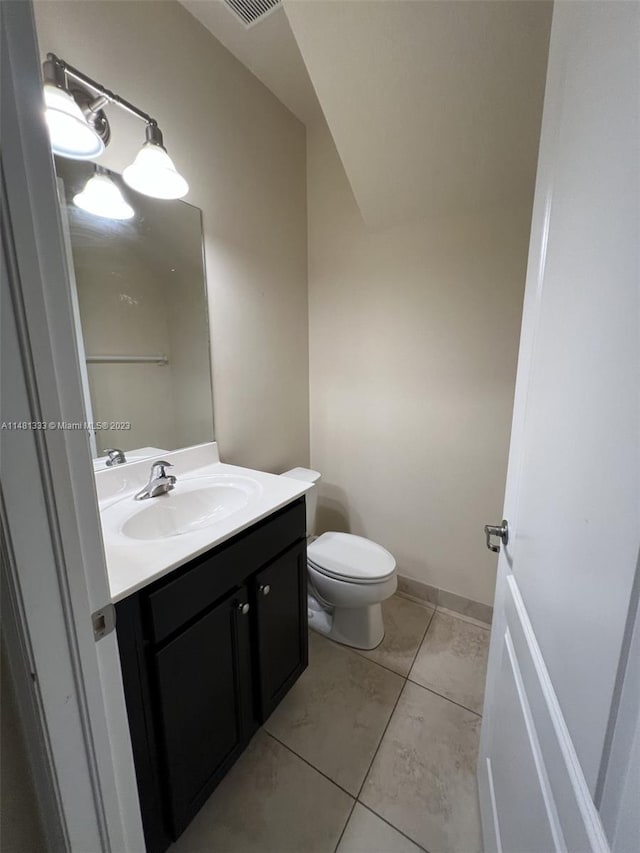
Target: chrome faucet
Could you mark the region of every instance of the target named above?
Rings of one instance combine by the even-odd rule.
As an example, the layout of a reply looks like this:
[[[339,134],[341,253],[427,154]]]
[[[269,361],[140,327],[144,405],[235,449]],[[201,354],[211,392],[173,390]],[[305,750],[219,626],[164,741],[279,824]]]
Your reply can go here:
[[[174,466],[166,461],[159,460],[152,464],[150,478],[148,484],[134,496],[136,500],[142,500],[158,496],[166,493],[173,489],[176,482],[176,476],[166,474],[166,469]]]
[[[105,463],[107,467],[110,467],[118,464],[122,464],[127,461],[123,450],[115,448],[108,448],[103,451],[103,455],[106,455],[108,457]]]

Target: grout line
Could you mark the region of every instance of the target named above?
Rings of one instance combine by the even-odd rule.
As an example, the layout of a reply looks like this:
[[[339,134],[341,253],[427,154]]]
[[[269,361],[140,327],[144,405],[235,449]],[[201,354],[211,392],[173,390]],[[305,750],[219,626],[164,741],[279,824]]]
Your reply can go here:
[[[421,638],[417,646],[416,651],[412,659],[407,675],[403,675],[385,666],[377,661],[375,661],[359,653],[359,651],[347,646],[336,644],[349,651],[377,666],[387,671],[392,673],[402,679],[403,682],[402,687],[396,700],[390,715],[384,728],[376,749],[364,775],[363,781],[357,793],[356,798],[358,801],[363,789],[367,778],[370,772],[383,740],[403,692],[409,677],[408,678],[416,658],[421,648],[430,626],[431,626],[437,608],[433,607],[431,611],[430,617],[426,625]],[[277,740],[279,739],[275,738],[273,739]],[[350,794],[348,795],[352,796],[354,795]],[[392,828],[396,829],[398,828],[394,827]]]
[[[427,608],[434,608],[434,609],[438,606],[437,603],[429,599],[421,598],[412,595],[404,591],[398,589],[394,595],[397,595],[402,598],[411,602]]]
[[[372,807],[358,800],[356,804],[360,804],[361,806],[369,811],[385,823],[390,827],[408,840],[422,852],[420,853],[428,853],[427,849],[422,847],[413,839],[393,824],[387,819],[374,810]]]
[[[463,610],[458,610],[454,607],[448,607],[439,601],[439,593],[443,592],[447,595],[447,591],[431,587],[438,593],[435,600],[411,593],[398,587],[395,595],[420,605],[433,607],[444,610],[453,615],[470,621],[491,630],[492,624],[492,617],[488,622],[483,619],[472,616]],[[482,607],[488,607],[492,615],[494,608],[481,602],[477,602],[471,599],[467,599],[463,596],[457,596],[465,601],[472,606],[476,604]]]
[[[440,693],[434,689],[426,686],[409,678],[408,677],[407,681],[445,700],[481,718],[482,718],[482,714],[469,708],[466,706]]]
[[[337,851],[357,803],[359,803],[408,840],[412,842],[422,853],[429,853],[407,835],[359,799],[361,793],[383,739],[408,679],[405,676],[403,686],[394,705],[393,709],[381,736],[380,741],[365,773],[363,781],[356,796],[349,792],[333,779],[316,767],[277,737],[262,727],[263,731],[274,740],[346,794],[354,801],[333,853]]]
[[[350,811],[344,826],[341,832],[335,847],[333,852],[336,853],[340,845],[345,832],[348,825],[352,816],[358,801],[354,800],[353,804]]]
[[[360,650],[332,641],[327,637],[323,638],[345,651],[350,652],[391,673],[402,679],[403,683],[371,760],[364,775],[363,781],[355,796],[277,737],[262,726],[264,732],[288,751],[352,799],[352,805],[333,852],[337,852],[353,814],[355,808],[358,803],[385,823],[418,848],[423,853],[428,853],[427,849],[422,847],[408,835],[360,799],[362,792],[401,698],[408,682],[415,685],[464,710],[468,711],[481,719],[482,715],[438,692],[415,681],[410,678],[411,671],[439,608],[425,601],[425,605],[431,609],[431,613],[411,661],[407,675],[403,675],[379,662],[370,658]]]
[[[436,608],[434,608],[431,615],[421,639],[418,645],[415,653],[413,657],[407,674],[406,679],[409,680],[411,671],[419,653],[421,650],[430,627],[433,621],[434,617],[436,613]]]
[[[357,796],[347,790],[324,772],[320,770],[308,760],[299,754],[292,748],[268,731],[263,726],[262,728],[265,733],[275,741],[306,764],[316,772],[322,776],[350,797],[355,803]]]
[[[337,851],[352,815],[356,805],[357,801],[353,794],[348,791],[304,758],[297,753],[290,747],[268,731],[263,726],[263,731],[270,737],[312,769],[346,794],[347,794],[352,801],[351,808],[334,849],[334,853]]]
[[[371,761],[365,773],[364,778],[357,795],[357,800],[359,801],[360,796],[377,755],[379,751],[389,726],[406,685],[410,671],[413,665],[413,660],[406,676],[400,676],[403,680],[403,684],[381,736],[378,744]],[[435,608],[433,608],[431,615],[416,651],[417,655],[435,613]]]
[[[318,773],[350,797],[353,801],[350,811],[344,826],[334,849],[334,853],[337,851],[356,806],[358,803],[384,822],[416,846],[422,853],[429,853],[402,831],[368,805],[358,799],[370,770],[391,718],[390,716],[375,754],[367,770],[362,784],[356,797],[312,764],[293,750],[293,749],[263,728],[264,733],[266,734]],[[392,716],[400,697],[400,695],[394,706],[391,716]]]
[[[359,660],[365,659],[369,663],[379,667],[395,675],[403,680],[406,680],[408,676],[398,672],[383,664],[376,660],[369,658],[364,652],[368,650],[363,650],[340,643],[328,637],[322,637],[327,641],[339,649],[350,655],[356,655]]]
[[[421,648],[429,628],[430,627],[436,612],[436,608],[434,607],[419,641],[406,674],[401,673],[382,663],[369,657],[365,650],[356,649],[352,647],[344,646],[370,662],[375,664],[388,671],[397,675],[405,681],[409,678],[410,673],[414,663]]]
[[[355,798],[359,800],[361,794],[367,779],[385,736],[390,723],[406,685],[407,679],[405,678],[402,687],[396,700],[390,715],[384,728],[378,744],[371,760],[364,775],[363,781]]]
[[[411,661],[407,675],[403,675],[379,662],[370,658],[360,650],[338,643],[325,637],[331,643],[397,676],[403,680],[403,684],[383,731],[375,751],[366,771],[361,785],[356,795],[350,812],[334,850],[336,853],[355,809],[357,802],[425,853],[429,852],[402,831],[364,802],[360,798],[366,782],[406,686],[409,682],[482,719],[482,715],[424,685],[414,681],[410,678],[411,671],[418,655],[423,645],[436,614],[439,610],[438,606],[425,602],[426,607],[431,608],[431,613]],[[321,775],[353,799],[352,794],[273,735],[267,732],[272,738]]]
[[[388,666],[384,664],[379,661],[371,659],[365,655],[361,654],[355,649],[351,649],[351,651],[356,653],[359,658],[363,658],[370,663],[375,665],[383,669],[388,672],[393,674],[397,676],[405,682],[408,678],[408,674],[399,673],[397,670],[392,669]],[[413,660],[411,665],[413,665]]]
[[[445,607],[442,605],[437,605],[436,610],[443,615],[450,617],[474,626],[486,631],[491,632],[492,625],[481,620],[463,613],[458,612]]]
[[[357,649],[337,642],[327,637],[323,638],[333,645],[345,651],[347,654],[356,655],[358,659],[363,659],[369,663],[379,667],[405,681],[409,676],[398,672],[397,671],[382,663],[369,657],[365,654],[366,650]]]

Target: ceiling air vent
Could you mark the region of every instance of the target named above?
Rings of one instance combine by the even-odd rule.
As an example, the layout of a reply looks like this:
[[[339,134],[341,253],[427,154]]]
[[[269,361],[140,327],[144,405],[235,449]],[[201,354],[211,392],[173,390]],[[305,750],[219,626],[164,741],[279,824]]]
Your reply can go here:
[[[247,27],[252,25],[263,18],[280,4],[282,0],[223,0],[234,13]]]

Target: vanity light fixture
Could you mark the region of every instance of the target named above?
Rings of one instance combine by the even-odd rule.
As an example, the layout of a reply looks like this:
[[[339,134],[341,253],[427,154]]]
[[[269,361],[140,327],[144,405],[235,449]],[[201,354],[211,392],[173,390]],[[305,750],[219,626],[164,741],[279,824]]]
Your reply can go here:
[[[76,206],[94,215],[109,219],[126,220],[133,218],[134,210],[125,200],[118,186],[114,183],[105,170],[100,167],[96,167],[96,172],[87,182],[83,190],[74,196],[73,201]]]
[[[162,133],[157,125],[148,124],[146,128],[146,140],[136,157],[133,163],[124,169],[123,176],[124,181],[132,188],[149,196],[161,199],[175,199],[183,197],[189,191],[188,183],[177,171],[163,144]]]
[[[96,158],[104,151],[105,144],[98,131],[89,118],[82,110],[78,102],[68,89],[62,69],[50,59],[43,64],[45,82],[44,87],[44,96],[46,108],[45,116],[49,132],[52,150],[58,155],[81,160]],[[97,115],[97,110],[89,111],[89,115]]]
[[[52,148],[56,154],[74,159],[94,159],[102,153],[110,138],[110,127],[102,107],[112,103],[146,123],[146,140],[132,164],[124,169],[123,176],[128,185],[145,195],[162,199],[175,199],[183,197],[189,191],[188,183],[177,171],[164,146],[162,134],[156,120],[120,96],[114,93],[50,52],[43,65],[46,114]]]

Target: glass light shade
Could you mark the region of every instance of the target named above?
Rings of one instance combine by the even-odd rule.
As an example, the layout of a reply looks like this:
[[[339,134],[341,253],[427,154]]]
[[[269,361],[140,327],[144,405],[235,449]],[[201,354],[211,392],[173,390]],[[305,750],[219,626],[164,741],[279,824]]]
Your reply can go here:
[[[104,151],[104,144],[94,129],[90,126],[78,105],[71,94],[51,84],[45,84],[44,91],[46,110],[45,115],[49,131],[52,150],[56,154],[73,159],[85,160],[97,157]]]
[[[125,200],[116,184],[106,175],[97,174],[90,178],[82,192],[74,196],[73,201],[77,206],[90,213],[104,218],[120,220],[126,220],[132,218],[134,214],[134,210]]]
[[[175,199],[182,198],[188,192],[189,188],[187,181],[178,173],[171,159],[162,147],[152,142],[146,142],[139,151],[133,163],[123,170],[123,179],[128,185],[139,192],[152,197],[162,199]]]

